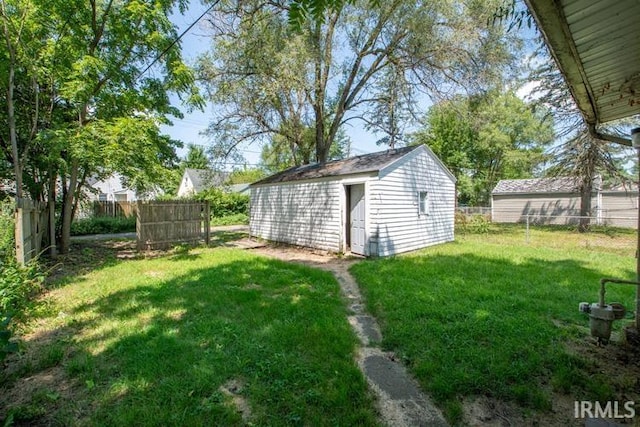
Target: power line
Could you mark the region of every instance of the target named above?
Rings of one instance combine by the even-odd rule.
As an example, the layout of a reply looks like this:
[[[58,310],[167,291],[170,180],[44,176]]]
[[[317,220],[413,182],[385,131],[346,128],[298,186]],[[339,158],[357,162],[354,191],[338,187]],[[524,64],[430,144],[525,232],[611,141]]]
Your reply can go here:
[[[175,39],[171,42],[169,46],[162,51],[138,76],[137,79],[143,75],[159,60],[178,42],[182,39],[183,36],[187,33],[208,13],[218,4],[220,0],[217,0],[208,8],[193,22]]]

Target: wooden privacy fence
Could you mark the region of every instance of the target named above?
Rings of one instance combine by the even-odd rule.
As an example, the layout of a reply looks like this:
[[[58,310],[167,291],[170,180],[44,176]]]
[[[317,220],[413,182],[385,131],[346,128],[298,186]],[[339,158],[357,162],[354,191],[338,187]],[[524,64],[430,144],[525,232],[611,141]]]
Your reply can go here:
[[[136,202],[106,201],[89,201],[81,203],[77,216],[79,218],[111,217],[116,218],[127,218],[136,214],[136,209],[137,205]]]
[[[105,217],[126,218],[135,215],[137,206],[135,202],[104,201],[93,201],[91,208],[93,217]]]
[[[40,216],[41,210],[40,204],[29,199],[23,198],[16,200],[15,223],[15,240],[16,258],[19,263],[24,264],[28,262],[40,254],[42,237],[45,228]]]
[[[210,229],[209,204],[204,202],[173,200],[171,201],[154,201],[146,202],[138,201],[137,206],[137,222],[136,226],[138,250],[166,249],[181,243],[197,243],[204,241],[208,246],[210,237]]]

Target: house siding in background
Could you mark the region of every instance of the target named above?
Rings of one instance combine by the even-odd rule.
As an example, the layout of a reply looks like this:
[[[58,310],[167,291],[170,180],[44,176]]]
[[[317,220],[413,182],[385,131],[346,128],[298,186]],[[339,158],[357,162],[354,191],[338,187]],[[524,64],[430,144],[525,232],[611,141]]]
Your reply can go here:
[[[89,200],[93,201],[110,202],[134,202],[140,198],[138,194],[133,190],[124,186],[122,182],[122,175],[115,173],[110,176],[101,180],[90,180],[88,185],[91,190],[87,193]]]
[[[638,191],[611,191],[601,191],[601,198],[602,207],[601,218],[604,224],[614,226],[632,228],[637,228],[638,222]]]
[[[500,181],[492,193],[492,221],[499,223],[514,223],[527,221],[527,217],[538,224],[566,225],[579,223],[581,197],[578,190],[577,183],[571,178],[563,178],[550,178]],[[591,210],[589,215],[593,218],[593,224],[606,225],[622,227],[636,227],[638,214],[638,191],[610,190],[602,190],[599,180],[594,183],[594,191],[591,195]]]
[[[313,165],[294,168],[251,185],[250,234],[256,237],[335,252],[352,252],[367,256],[387,256],[453,240],[454,234],[455,179],[426,145],[387,152],[375,153],[341,161],[327,163],[325,168]],[[427,194],[428,213],[420,213],[419,192]]]
[[[492,195],[492,222],[507,223],[525,222],[528,215],[539,223],[560,225],[563,224],[578,223],[578,219],[570,217],[580,216],[580,197],[578,194],[566,193],[557,193],[553,194],[518,194],[496,195]],[[592,212],[595,212],[595,203],[598,199],[592,199]]]

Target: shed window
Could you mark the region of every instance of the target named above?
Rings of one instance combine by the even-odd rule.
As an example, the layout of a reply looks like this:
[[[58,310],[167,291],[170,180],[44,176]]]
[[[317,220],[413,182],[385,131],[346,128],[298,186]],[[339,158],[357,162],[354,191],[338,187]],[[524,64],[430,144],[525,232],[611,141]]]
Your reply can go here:
[[[429,202],[429,197],[428,192],[424,191],[420,191],[419,193],[418,191],[419,210],[419,214],[422,215],[429,215],[430,213]]]

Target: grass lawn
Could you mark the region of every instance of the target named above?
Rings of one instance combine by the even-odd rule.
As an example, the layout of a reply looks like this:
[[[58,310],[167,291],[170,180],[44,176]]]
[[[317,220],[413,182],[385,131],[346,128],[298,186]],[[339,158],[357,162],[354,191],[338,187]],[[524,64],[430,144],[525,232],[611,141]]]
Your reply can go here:
[[[249,422],[259,425],[376,425],[376,414],[365,382],[353,360],[356,339],[349,326],[337,283],[330,273],[259,257],[240,250],[220,249],[199,249],[154,259],[105,262],[100,268],[59,281],[40,306],[38,318],[26,330],[23,354],[9,358],[9,366],[0,376],[0,425],[4,414],[20,424],[109,425],[242,425]]]
[[[456,235],[456,242],[432,247],[422,251],[402,256],[359,263],[351,268],[367,300],[368,307],[380,321],[384,338],[383,347],[397,352],[453,423],[462,421],[464,400],[474,396],[488,396],[536,412],[550,411],[557,395],[567,396],[571,400],[632,400],[640,398],[640,388],[636,377],[624,378],[624,372],[617,372],[614,384],[597,363],[583,355],[592,345],[588,329],[588,318],[577,310],[580,301],[597,302],[600,277],[616,277],[630,279],[635,277],[635,232],[605,230],[585,236],[573,231],[533,228],[527,244],[523,227],[500,227],[491,225],[489,234]],[[634,311],[635,287],[611,285],[607,289],[607,301],[620,301],[630,310]],[[602,348],[602,357],[614,359],[613,354]],[[573,407],[566,415],[573,419]],[[623,322],[617,321],[618,331]]]
[[[213,226],[240,225],[245,225],[249,224],[249,218],[247,214],[239,213],[221,217],[212,217],[210,221],[210,225]]]

